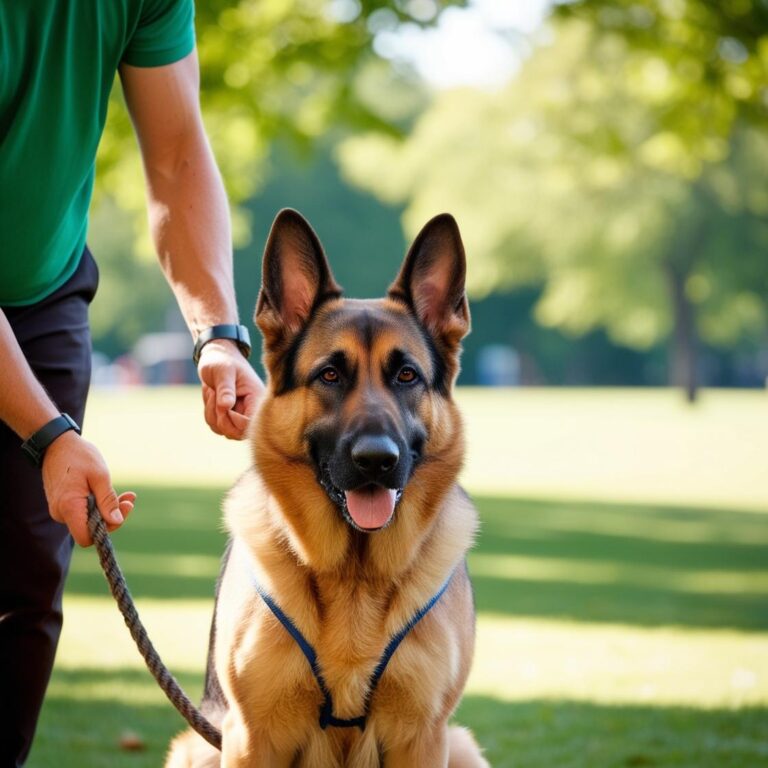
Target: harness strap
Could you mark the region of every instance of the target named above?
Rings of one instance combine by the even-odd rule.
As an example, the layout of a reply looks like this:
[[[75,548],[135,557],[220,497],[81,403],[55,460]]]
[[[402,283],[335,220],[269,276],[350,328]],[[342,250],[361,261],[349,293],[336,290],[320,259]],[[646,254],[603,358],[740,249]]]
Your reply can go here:
[[[434,606],[440,599],[446,590],[454,573],[451,573],[440,589],[425,605],[420,608],[408,622],[390,641],[372,675],[369,685],[369,691],[366,700],[365,716],[367,717],[371,704],[371,700],[381,678],[390,660],[405,637]]]
[[[357,727],[364,732],[370,711],[374,693],[383,674],[392,657],[405,637],[434,606],[440,599],[446,590],[453,576],[453,571],[436,594],[423,606],[422,606],[389,642],[371,676],[365,700],[364,715],[349,719],[339,718],[334,715],[332,695],[323,677],[315,650],[292,620],[283,611],[256,579],[254,574],[252,579],[256,590],[267,606],[295,641],[307,660],[313,675],[323,696],[319,714],[319,725],[324,731],[328,726],[339,727]]]
[[[336,718],[333,714],[333,707],[332,696],[322,675],[315,650],[291,619],[287,616],[273,599],[253,577],[254,585],[258,593],[272,612],[295,641],[305,657],[323,695],[324,700],[321,706],[319,720],[321,728],[324,729],[329,725],[340,727],[360,727],[362,731],[365,726],[365,717],[348,720]]]

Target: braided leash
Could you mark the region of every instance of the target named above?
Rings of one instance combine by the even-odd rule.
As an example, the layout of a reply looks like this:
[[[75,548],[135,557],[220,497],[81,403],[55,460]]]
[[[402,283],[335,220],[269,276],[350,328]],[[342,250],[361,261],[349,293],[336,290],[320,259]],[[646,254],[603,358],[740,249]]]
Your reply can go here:
[[[169,700],[194,730],[211,745],[221,751],[221,732],[211,724],[193,704],[164,664],[149,638],[139,616],[121,570],[116,560],[112,543],[103,520],[96,506],[93,495],[88,495],[88,527],[98,553],[101,565],[112,593],[131,635],[149,670]]]

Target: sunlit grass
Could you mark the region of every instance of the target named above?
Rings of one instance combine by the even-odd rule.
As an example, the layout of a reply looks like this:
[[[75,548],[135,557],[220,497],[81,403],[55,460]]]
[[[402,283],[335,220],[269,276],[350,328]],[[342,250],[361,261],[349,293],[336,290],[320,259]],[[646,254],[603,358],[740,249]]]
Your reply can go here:
[[[670,574],[667,569],[653,566],[587,562],[578,559],[533,557],[485,554],[478,553],[470,556],[470,564],[473,575],[477,577],[489,577],[505,580],[546,581],[561,582],[565,580],[582,584],[614,584],[619,582],[640,587],[662,588],[668,591],[695,594],[710,594],[737,595],[747,593],[763,595],[768,594],[768,572],[699,570],[693,573]]]
[[[478,626],[478,643],[474,666],[466,693],[510,702],[547,699],[591,702],[603,705],[683,706],[697,709],[768,704],[768,638],[764,635],[747,634],[731,630],[694,630],[676,627],[644,628],[628,625],[599,625],[536,619],[517,620],[505,617],[481,616]]]
[[[637,501],[768,510],[768,485],[765,472],[768,460],[768,392],[705,390],[694,408],[686,404],[678,391],[645,389],[546,389],[506,390],[468,389],[459,391],[458,399],[466,418],[469,454],[464,480],[471,489],[487,494]]]

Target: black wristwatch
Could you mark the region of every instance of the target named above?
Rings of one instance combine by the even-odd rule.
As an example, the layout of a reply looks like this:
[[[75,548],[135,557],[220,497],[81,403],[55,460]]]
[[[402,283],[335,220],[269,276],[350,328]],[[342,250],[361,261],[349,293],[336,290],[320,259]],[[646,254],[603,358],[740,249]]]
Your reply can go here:
[[[75,430],[79,435],[82,431],[78,425],[67,413],[63,413],[49,422],[22,443],[21,448],[33,465],[40,467],[47,449],[53,441],[69,430]]]
[[[246,359],[250,356],[251,348],[250,336],[247,328],[243,325],[227,324],[213,326],[201,332],[195,342],[192,359],[196,365],[198,364],[202,348],[209,342],[215,339],[225,339],[234,341]]]

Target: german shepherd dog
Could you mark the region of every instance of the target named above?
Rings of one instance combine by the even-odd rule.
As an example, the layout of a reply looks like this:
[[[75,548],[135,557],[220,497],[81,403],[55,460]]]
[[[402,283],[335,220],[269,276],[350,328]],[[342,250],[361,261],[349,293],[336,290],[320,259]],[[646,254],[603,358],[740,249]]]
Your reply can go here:
[[[251,428],[253,466],[230,491],[223,508],[230,539],[218,586],[202,711],[222,729],[223,751],[218,753],[191,730],[172,742],[167,767],[224,768],[467,768],[489,766],[469,731],[447,724],[462,695],[474,651],[474,606],[465,558],[478,526],[476,509],[456,483],[464,448],[461,419],[451,393],[459,368],[460,342],[470,325],[465,289],[465,255],[456,221],[446,213],[431,220],[417,237],[385,299],[365,300],[343,299],[315,232],[297,211],[283,209],[274,221],[264,254],[262,284],[254,319],[263,335],[268,388]]]

